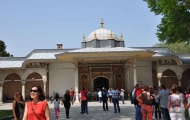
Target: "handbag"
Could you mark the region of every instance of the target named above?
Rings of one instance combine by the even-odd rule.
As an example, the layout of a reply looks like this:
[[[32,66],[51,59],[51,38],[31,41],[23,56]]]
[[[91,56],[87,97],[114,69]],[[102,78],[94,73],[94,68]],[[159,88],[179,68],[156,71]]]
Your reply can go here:
[[[19,106],[19,116],[21,120],[23,117],[24,111],[23,107],[22,109],[18,102],[17,101],[17,105]]]
[[[65,94],[62,99],[63,104],[66,100],[65,97]]]
[[[32,102],[30,102],[31,104],[31,108],[37,120],[40,120],[38,116],[36,114],[32,105]]]

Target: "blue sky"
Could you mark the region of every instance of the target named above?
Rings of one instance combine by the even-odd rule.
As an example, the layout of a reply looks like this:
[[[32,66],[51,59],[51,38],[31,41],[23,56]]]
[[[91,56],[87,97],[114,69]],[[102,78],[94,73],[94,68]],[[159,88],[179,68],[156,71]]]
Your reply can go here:
[[[157,30],[157,25],[160,24],[161,16],[157,16],[153,13],[149,11],[151,10],[147,7],[147,3],[142,0],[75,0],[0,0],[0,40],[3,40],[7,46],[7,51],[12,54],[16,57],[24,57],[28,54],[35,49],[56,49],[56,43],[62,43],[64,48],[81,48],[81,43],[83,40],[83,33],[87,39],[89,34],[95,30],[100,28],[100,19],[103,18],[104,20],[104,28],[112,30],[115,34],[119,37],[122,32],[125,43],[125,47],[150,47],[159,42],[155,34]]]

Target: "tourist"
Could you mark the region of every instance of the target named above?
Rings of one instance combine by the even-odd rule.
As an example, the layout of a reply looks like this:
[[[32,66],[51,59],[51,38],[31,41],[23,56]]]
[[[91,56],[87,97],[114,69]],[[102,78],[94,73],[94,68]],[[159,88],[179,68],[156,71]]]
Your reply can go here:
[[[88,114],[88,110],[87,101],[87,94],[88,92],[85,87],[82,87],[82,90],[80,91],[81,95],[82,105],[82,113],[80,113],[85,115]]]
[[[53,101],[54,101],[56,93],[55,95],[55,93],[54,91],[51,97],[51,105]]]
[[[23,99],[23,98],[22,94],[18,91],[14,94],[14,99],[12,107],[13,112],[14,120],[22,120],[24,112],[25,102]]]
[[[124,94],[125,90],[123,89],[121,89],[121,93],[120,94],[123,105],[124,103],[124,99],[125,95]]]
[[[182,116],[182,120],[186,120],[185,115],[185,107],[187,106],[184,106],[185,97],[183,93],[183,90],[181,86],[178,86],[177,88],[177,92],[180,98],[180,107]]]
[[[104,111],[108,110],[108,96],[107,98],[108,94],[107,90],[103,87],[102,90],[102,97],[103,105],[103,109]],[[106,109],[105,107],[106,104]]]
[[[69,111],[71,104],[72,100],[70,99],[72,99],[70,95],[70,91],[68,90],[66,90],[66,91],[63,98],[65,99],[63,99],[64,103],[64,104],[66,116],[67,120],[69,117]]]
[[[56,94],[54,101],[53,100],[54,105],[55,115],[57,119],[59,118],[60,108],[60,107],[59,103],[60,105],[59,94]]]
[[[130,90],[129,92],[129,96],[131,104],[134,104],[133,101],[132,91]]]
[[[145,119],[149,120],[152,120],[152,99],[153,99],[151,95],[150,96],[150,91],[149,86],[145,85],[143,89],[143,92],[137,96],[137,100],[140,102],[142,102],[141,108],[142,112],[142,120],[147,120]],[[140,99],[141,98],[143,99]]]
[[[112,95],[112,101],[114,105],[114,113],[117,113],[117,109],[120,114],[120,112],[119,99],[120,91],[116,89],[118,88],[114,87],[115,88],[111,91]],[[116,109],[116,107],[117,107],[117,108]]]
[[[169,111],[169,113],[171,120],[182,120],[182,115],[180,107],[181,106],[181,102],[180,97],[177,93],[177,87],[173,85],[172,86],[170,89],[171,95],[169,95],[168,100],[167,107]]]
[[[87,96],[88,98],[88,102],[92,101],[91,100],[91,93],[92,92],[88,91]]]
[[[98,93],[99,102],[101,103],[102,99],[102,93],[100,89]]]
[[[160,106],[161,110],[164,120],[170,120],[170,116],[167,108],[167,105],[169,93],[170,92],[167,88],[166,90],[166,86],[163,84],[161,84],[160,89],[158,96],[158,98],[160,102]]]
[[[50,112],[48,104],[46,100],[45,101],[45,96],[43,91],[41,87],[39,86],[33,86],[30,91],[30,101],[28,102],[27,103],[25,107],[24,115],[23,120],[50,120]]]
[[[158,98],[158,92],[155,88],[154,93],[153,95],[155,99],[154,111],[155,109],[155,118],[158,119],[158,118],[161,119],[161,112],[159,103]],[[157,112],[159,114],[159,118],[157,114]]]
[[[72,87],[70,91],[71,100],[72,106],[74,104],[75,100],[75,93]]]
[[[112,89],[111,87],[108,91],[109,96],[109,100],[108,100],[111,104],[112,100],[112,91],[111,93]]]
[[[136,120],[142,120],[142,116],[141,107],[142,102],[140,102],[143,101],[142,100],[141,96],[139,99],[141,100],[141,101],[140,101],[137,100],[137,96],[141,94],[143,92],[141,87],[141,83],[139,81],[135,86],[135,88],[132,94],[133,94],[134,102],[134,106],[136,110],[136,115],[135,113]]]

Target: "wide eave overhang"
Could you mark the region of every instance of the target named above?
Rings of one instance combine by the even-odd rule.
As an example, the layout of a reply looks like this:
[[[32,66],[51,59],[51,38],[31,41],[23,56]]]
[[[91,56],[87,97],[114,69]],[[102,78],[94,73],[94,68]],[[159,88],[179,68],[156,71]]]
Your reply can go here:
[[[89,61],[89,62],[91,61],[96,62],[100,61],[105,62],[107,61],[108,62],[114,59],[120,60],[122,59],[124,61],[130,58],[142,59],[151,57],[151,56],[155,54],[155,52],[151,51],[110,51],[112,52],[106,51],[107,52],[101,51],[103,52],[67,52],[59,54],[54,55],[56,56],[56,57],[59,61],[70,62],[77,62],[75,61],[82,62]]]

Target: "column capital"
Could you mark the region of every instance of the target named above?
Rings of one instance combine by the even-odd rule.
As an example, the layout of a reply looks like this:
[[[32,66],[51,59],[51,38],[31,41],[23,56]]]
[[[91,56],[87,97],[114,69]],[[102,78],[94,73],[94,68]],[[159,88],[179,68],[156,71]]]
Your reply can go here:
[[[21,80],[22,85],[25,85],[26,83],[26,81],[25,80]]]
[[[181,82],[182,76],[177,76],[179,82],[180,80]]]
[[[157,79],[159,82],[161,80],[161,76],[158,76]]]
[[[136,64],[133,64],[133,68],[135,69],[136,68]]]
[[[4,80],[0,80],[0,86],[3,86]]]

